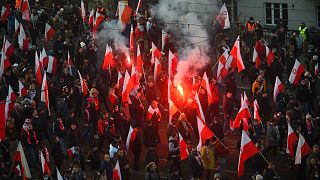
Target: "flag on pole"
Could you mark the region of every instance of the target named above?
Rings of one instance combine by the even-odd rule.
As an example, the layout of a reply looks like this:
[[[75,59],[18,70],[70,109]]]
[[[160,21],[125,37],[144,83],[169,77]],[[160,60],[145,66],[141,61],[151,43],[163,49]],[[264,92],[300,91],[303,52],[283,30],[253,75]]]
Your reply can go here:
[[[287,143],[286,152],[292,157],[294,157],[294,144],[298,141],[298,137],[293,130],[289,122],[288,124],[288,128]]]
[[[137,72],[141,75],[143,74],[143,65],[144,63],[142,59],[142,55],[140,51],[140,47],[141,46],[137,45],[137,69],[136,67]]]
[[[29,23],[30,19],[30,8],[28,0],[23,0],[22,6],[21,7],[22,19],[24,19],[28,21]]]
[[[8,94],[6,98],[5,107],[5,119],[8,120],[10,113],[14,108],[14,103],[17,98],[10,84],[9,83],[8,90]]]
[[[21,166],[22,175],[23,179],[28,179],[32,178],[31,175],[29,167],[27,163],[27,162],[22,146],[20,141],[19,140],[18,145],[16,152],[14,156],[14,161],[19,163]]]
[[[240,36],[238,36],[236,40],[230,53],[236,61],[238,63],[236,63],[238,71],[239,72],[240,72],[245,69],[245,68],[242,58],[240,50]]]
[[[295,160],[295,164],[301,164],[301,162],[302,158],[303,158],[311,152],[311,150],[309,146],[306,142],[304,138],[301,134],[299,134],[299,138],[297,147],[296,151]]]
[[[201,121],[205,122],[204,123],[206,122],[205,117],[201,104],[198,94],[197,92],[194,99],[197,107],[197,114]]]
[[[261,66],[261,60],[255,48],[252,49],[254,49],[253,54],[253,63],[254,61],[257,69]]]
[[[276,104],[277,100],[276,102],[277,99],[277,95],[278,97],[279,93],[283,92],[285,87],[280,80],[278,76],[276,76],[276,80],[275,82],[273,95],[273,99]]]
[[[291,84],[298,85],[298,83],[304,71],[304,68],[302,64],[296,59],[295,62],[294,66],[289,77],[289,81]]]
[[[199,142],[197,146],[197,150],[200,151],[201,151],[202,147],[206,140],[207,139],[211,139],[214,135],[214,134],[201,119],[197,116],[197,123],[199,135],[200,139],[199,137]]]
[[[258,123],[261,123],[261,118],[259,114],[259,112],[260,108],[256,99],[255,99],[253,103],[254,109],[254,119],[257,119]]]
[[[48,57],[47,70],[46,68],[47,73],[51,73],[55,75],[57,70],[57,64],[56,66],[57,62],[57,59],[55,57],[51,56]]]
[[[1,22],[4,23],[8,18],[10,14],[10,4],[9,4],[4,5],[3,3],[1,11]]]
[[[41,89],[41,102],[44,102],[48,110],[49,114],[50,114],[49,98],[48,87],[46,72],[44,72],[44,73]]]
[[[229,18],[228,11],[226,7],[225,3],[224,3],[220,10],[220,12],[216,18],[217,22],[219,23],[221,28],[223,29],[227,29],[231,27]]]
[[[66,150],[67,154],[69,157],[73,157],[73,156],[75,153],[75,147],[72,147]]]
[[[181,134],[178,132],[179,139],[179,143],[180,159],[183,160],[184,160],[188,158],[189,154],[188,150],[187,145]]]
[[[57,176],[57,180],[63,180],[63,178],[57,167],[56,168]]]
[[[95,13],[93,8],[91,11],[90,11],[88,24],[89,26],[93,24],[94,20],[94,15]]]
[[[161,53],[152,41],[152,54],[151,63],[154,63],[157,58],[160,59],[161,57]]]
[[[274,52],[273,54],[272,50],[269,49],[267,45],[265,45],[266,49],[266,57],[267,65],[269,68],[272,64],[274,60]]]
[[[13,45],[4,37],[3,46],[2,50],[3,52],[8,57],[6,58],[10,58],[14,52],[15,50]]]
[[[133,54],[134,50],[134,35],[133,24],[131,25],[130,38],[130,50]]]
[[[81,0],[81,4],[80,9],[81,16],[83,20],[83,22],[86,22],[87,21],[86,14],[85,4],[84,4],[83,0]]]
[[[18,80],[19,86],[19,96],[24,97],[27,95],[27,90],[24,86],[20,80]]]
[[[35,52],[35,76],[37,81],[39,85],[41,85],[43,77],[42,76],[42,65],[39,60],[39,57],[37,52]]]
[[[120,161],[117,161],[115,166],[113,170],[113,173],[112,180],[122,180],[120,167],[119,162]]]
[[[137,14],[138,13],[140,8],[142,4],[142,0],[139,0],[137,5],[135,13]]]
[[[210,85],[209,80],[207,76],[206,71],[203,76],[202,84],[204,88],[205,88],[207,93],[208,105],[210,106],[213,102],[213,98],[212,91]]]
[[[157,82],[157,80],[160,75],[162,68],[162,66],[158,58],[155,59],[154,68],[154,82]]]
[[[40,151],[40,156],[42,169],[43,175],[47,175],[51,176],[49,166],[44,157],[43,153]]]
[[[55,35],[55,30],[51,27],[53,26],[51,26],[47,23],[46,22],[45,29],[45,42],[47,42],[51,40]]]
[[[81,91],[85,97],[88,93],[88,88],[86,82],[82,77],[80,72],[78,69],[78,73],[80,81],[81,87]]]

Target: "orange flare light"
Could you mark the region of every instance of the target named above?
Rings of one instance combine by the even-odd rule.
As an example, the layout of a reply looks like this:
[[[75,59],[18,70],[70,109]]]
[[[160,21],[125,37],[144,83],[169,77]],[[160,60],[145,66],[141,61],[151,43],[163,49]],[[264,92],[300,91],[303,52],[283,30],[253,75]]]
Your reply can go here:
[[[129,56],[127,58],[128,64],[131,64],[131,60]]]
[[[182,96],[184,95],[183,86],[182,88],[181,84],[178,84],[177,87],[177,89]]]

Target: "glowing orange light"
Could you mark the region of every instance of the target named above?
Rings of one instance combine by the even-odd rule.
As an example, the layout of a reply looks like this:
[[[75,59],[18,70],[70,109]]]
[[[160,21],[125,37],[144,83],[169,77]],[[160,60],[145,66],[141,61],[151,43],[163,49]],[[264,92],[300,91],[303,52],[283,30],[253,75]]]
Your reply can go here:
[[[127,58],[128,63],[131,64],[131,60],[129,56]]]
[[[184,95],[183,86],[182,88],[181,84],[178,84],[177,87],[177,89],[182,96]]]

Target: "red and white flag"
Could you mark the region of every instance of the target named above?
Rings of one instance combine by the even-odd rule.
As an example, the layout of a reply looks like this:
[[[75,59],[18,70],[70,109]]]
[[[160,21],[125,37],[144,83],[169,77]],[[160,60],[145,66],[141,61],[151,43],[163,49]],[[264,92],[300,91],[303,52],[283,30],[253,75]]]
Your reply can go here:
[[[93,8],[90,12],[89,17],[88,25],[90,26],[92,23],[93,25],[94,19],[95,12]]]
[[[130,76],[127,70],[126,70],[123,83],[122,96],[122,103],[123,105],[127,104],[131,104],[131,102],[129,94],[131,90],[130,88],[129,90],[130,85],[129,84],[130,80]]]
[[[231,63],[234,62],[232,61],[233,59],[231,55],[229,55],[228,50],[229,49],[225,49],[224,53],[221,56],[218,61],[217,78],[218,82],[221,83],[222,83],[222,79],[224,79],[228,73],[228,71],[229,67],[233,67],[235,71],[236,66],[236,60],[235,63]],[[233,64],[234,66],[231,65]]]
[[[304,71],[304,68],[302,64],[296,59],[294,66],[289,77],[289,81],[291,84],[298,85],[298,83]]]
[[[22,19],[24,19],[28,21],[30,21],[30,8],[28,0],[23,0],[22,6],[21,7]]]
[[[3,49],[3,53],[5,53],[8,59],[9,58],[10,58],[12,54],[13,54],[15,50],[13,45],[4,37],[4,42],[3,47],[2,51]]]
[[[201,120],[205,123],[206,122],[205,117],[201,104],[198,94],[197,92],[194,99],[195,100],[197,108],[197,114],[200,119]]]
[[[44,102],[48,110],[49,114],[50,114],[49,98],[49,95],[48,86],[46,72],[44,72],[42,84],[41,89],[41,102]]]
[[[69,50],[68,53],[68,57],[67,62],[70,76],[74,75],[73,74],[72,70],[73,62],[73,61],[70,55]]]
[[[171,124],[171,122],[173,115],[177,113],[179,110],[177,106],[175,105],[171,99],[170,97],[169,100],[169,124]]]
[[[6,98],[5,107],[5,119],[8,120],[10,113],[14,108],[14,103],[17,98],[11,86],[12,85],[9,85],[8,90],[8,94]]]
[[[272,51],[272,50],[269,49],[267,45],[265,45],[266,49],[266,57],[267,65],[269,68],[272,64],[274,60],[274,55]]]
[[[6,136],[6,125],[5,110],[5,103],[2,101],[0,101],[0,141],[4,141]]]
[[[19,94],[21,97],[25,97],[27,94],[27,90],[24,86],[20,80],[18,80],[19,86]]]
[[[118,11],[119,15],[118,13],[119,24],[123,27],[127,24],[130,18],[132,12],[132,8],[127,5],[127,2],[121,1],[119,1],[118,4]]]
[[[66,150],[67,154],[69,157],[73,157],[73,156],[75,153],[75,147],[72,147]]]
[[[154,109],[155,108],[152,108],[151,104],[148,109],[147,115],[146,116],[146,120],[150,120],[155,113],[160,117],[158,120],[160,123],[161,119],[161,113],[158,107]]]
[[[4,73],[5,69],[4,61],[5,62],[7,58],[4,52],[2,51],[1,50],[2,54],[1,52],[2,56],[1,54],[0,67],[0,76],[1,78]]]
[[[298,137],[293,130],[289,122],[288,125],[288,129],[287,142],[286,153],[287,153],[292,157],[294,157],[294,144],[298,141]]]
[[[184,160],[188,158],[189,154],[188,150],[187,145],[181,134],[178,132],[179,139],[179,143],[180,159],[183,160]]]
[[[318,64],[319,64],[318,62],[315,66],[314,74],[316,77],[319,73]]]
[[[17,176],[21,177],[22,176],[22,172],[19,164],[18,163],[14,169],[13,168],[13,173]]]
[[[255,48],[253,48],[253,62],[255,62],[256,68],[259,68],[261,65],[261,60]]]
[[[170,38],[168,33],[163,30],[162,31],[162,51],[164,51],[164,48],[167,43],[168,45],[169,39]]]
[[[112,49],[107,43],[104,59],[104,61],[103,61],[101,69],[105,71],[109,69],[110,71],[110,69],[113,65],[113,54]]]
[[[133,54],[134,50],[134,35],[133,24],[131,25],[130,38],[130,43],[129,41],[130,45],[130,50]]]
[[[51,176],[51,175],[48,163],[46,161],[42,152],[40,151],[41,166],[42,168],[43,175],[46,175]]]
[[[251,140],[245,131],[243,129],[242,133],[241,142],[239,158],[238,167],[238,177],[243,176],[244,172],[245,161],[246,161],[250,158],[260,152]]]
[[[130,82],[129,84],[133,87],[130,87],[131,91],[130,92],[131,95],[135,96],[138,91],[139,87],[140,87],[140,83],[139,80],[140,80],[136,71],[136,69],[134,65],[132,65],[131,73]]]
[[[156,59],[160,59],[162,54],[161,53],[152,41],[152,54],[151,63],[154,63]]]
[[[158,58],[155,59],[154,68],[154,82],[156,82],[161,72],[162,68],[162,66]]]
[[[142,4],[142,0],[139,0],[137,5],[135,13],[137,14],[138,13],[140,8]]]
[[[295,160],[295,164],[301,164],[301,162],[302,158],[303,158],[311,152],[311,150],[309,146],[306,142],[304,138],[301,134],[299,134],[299,138],[296,151]]]
[[[41,85],[43,77],[42,76],[42,65],[40,61],[39,62],[39,57],[37,52],[35,52],[35,77],[39,85]]]
[[[3,5],[1,9],[1,22],[4,23],[8,18],[10,14],[10,4],[5,4],[7,5]]]
[[[28,179],[32,178],[31,175],[29,167],[27,163],[27,162],[22,146],[20,141],[19,140],[18,145],[16,152],[14,156],[14,161],[19,163],[21,166],[21,172],[23,179]]]
[[[18,34],[20,32],[20,28],[21,24],[20,23],[17,19],[16,17],[15,19],[15,32],[13,33]]]
[[[170,51],[172,50],[169,50],[169,54],[168,58],[169,64],[167,65],[170,65],[170,72],[169,70],[170,76],[168,77],[172,78],[177,72],[177,67],[179,62],[177,56]]]
[[[112,180],[122,180],[120,167],[119,162],[120,161],[117,161],[115,166],[113,170]]]
[[[199,135],[200,139],[199,137],[199,142],[197,146],[197,150],[200,151],[201,151],[203,145],[207,139],[211,139],[214,135],[214,134],[201,119],[197,116],[197,123]]]
[[[80,9],[81,16],[83,20],[83,22],[86,22],[87,21],[86,14],[86,10],[85,5],[83,1],[84,0],[81,0],[81,4]]]
[[[57,64],[56,66],[57,62],[57,59],[55,57],[51,56],[48,57],[47,70],[46,68],[47,73],[51,73],[55,75],[57,70]]]
[[[123,84],[124,78],[119,70],[118,73],[117,84],[119,88],[123,87]]]
[[[220,10],[220,12],[216,18],[216,19],[220,25],[221,28],[223,29],[227,29],[231,27],[229,18],[228,11],[226,7],[225,3],[224,3]]]
[[[57,167],[56,168],[57,176],[57,180],[64,180],[62,176]]]
[[[81,87],[81,91],[85,97],[88,93],[88,88],[86,82],[82,77],[80,72],[78,69],[78,73],[80,81]]]
[[[144,63],[142,59],[142,55],[140,51],[140,47],[141,46],[137,45],[137,68],[136,68],[138,73],[141,75],[143,74],[144,70],[143,69],[143,65]]]
[[[45,42],[47,42],[51,40],[55,35],[55,31],[52,27],[52,26],[47,23],[46,22],[45,29]]]
[[[29,39],[28,41],[27,36],[24,29],[22,25],[20,25],[20,31],[18,36],[18,40],[19,48],[25,51],[27,51],[29,48]]]
[[[239,72],[240,72],[245,69],[245,68],[242,58],[240,50],[240,36],[238,36],[236,40],[230,53],[236,61],[238,63],[236,63],[238,71]]]
[[[259,122],[257,123],[261,123],[261,118],[259,114],[259,112],[260,108],[256,99],[255,99],[253,103],[254,109],[254,119],[255,119]]]
[[[137,130],[130,125],[130,127],[127,138],[126,143],[126,148],[128,152],[129,150],[130,145],[135,139],[137,134]]]
[[[39,60],[43,68],[43,69],[47,68],[48,64],[48,57],[46,53],[44,46],[40,54],[40,59]]]
[[[277,98],[277,97],[279,94],[280,93],[284,91],[285,87],[280,80],[278,76],[276,76],[276,80],[275,82],[273,96],[274,102],[276,102]]]
[[[202,85],[206,90],[207,94],[208,103],[209,107],[213,102],[213,98],[212,91],[210,85],[209,80],[207,76],[206,71],[203,76]]]
[[[232,126],[234,128],[240,128],[241,123],[242,121],[244,126],[245,124],[245,122],[243,122],[243,119],[250,118],[251,116],[247,103],[241,103],[241,107],[240,107],[239,111],[236,116]],[[245,126],[244,129],[246,129]]]

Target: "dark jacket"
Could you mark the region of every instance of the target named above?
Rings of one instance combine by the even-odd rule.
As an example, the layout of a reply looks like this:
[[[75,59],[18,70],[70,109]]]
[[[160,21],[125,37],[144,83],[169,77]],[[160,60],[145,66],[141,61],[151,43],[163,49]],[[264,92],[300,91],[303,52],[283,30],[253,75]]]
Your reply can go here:
[[[108,180],[111,179],[112,179],[113,172],[113,168],[111,163],[106,161],[102,161],[100,165],[100,169],[101,169],[105,170],[106,174]]]

